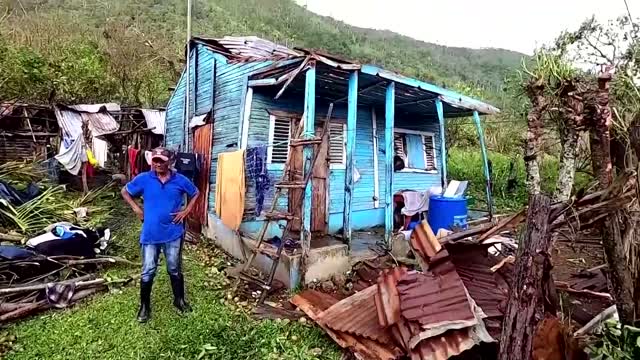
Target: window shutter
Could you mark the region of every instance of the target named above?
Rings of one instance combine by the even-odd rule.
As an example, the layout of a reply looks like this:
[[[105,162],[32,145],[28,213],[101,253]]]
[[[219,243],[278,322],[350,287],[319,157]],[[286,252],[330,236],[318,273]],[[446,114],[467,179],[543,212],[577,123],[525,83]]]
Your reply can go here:
[[[406,153],[404,143],[404,134],[394,133],[394,147],[395,155],[399,155],[403,157],[406,157]]]
[[[330,121],[329,128],[329,135],[330,139],[329,142],[330,147],[329,150],[329,159],[331,164],[345,164],[345,144],[346,140],[345,133],[345,124],[340,122],[336,122]]]
[[[423,138],[425,157],[425,166],[426,170],[436,170],[436,160],[434,144],[434,140],[433,136],[429,135],[423,135],[422,138]]]
[[[276,117],[274,124],[274,132],[272,142],[272,148],[271,163],[286,163],[289,151],[289,144],[291,128],[291,118],[282,118]]]

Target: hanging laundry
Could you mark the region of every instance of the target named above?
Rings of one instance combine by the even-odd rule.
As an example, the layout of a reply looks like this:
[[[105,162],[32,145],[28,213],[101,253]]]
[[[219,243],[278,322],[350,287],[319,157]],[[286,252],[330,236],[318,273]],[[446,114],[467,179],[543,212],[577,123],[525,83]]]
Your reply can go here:
[[[98,163],[94,156],[92,151],[90,150],[92,149],[87,149],[86,152],[87,157],[88,161],[88,163],[92,166],[96,166]]]
[[[83,151],[84,145],[83,147],[84,139],[80,136],[73,141],[69,147],[65,147],[63,142],[60,147],[60,153],[54,157],[72,174],[77,176],[80,171],[82,163],[83,161],[87,161],[86,153]]]
[[[128,150],[128,158],[131,175],[133,177],[137,175],[138,173],[138,169],[136,165],[136,160],[138,153],[141,150],[137,149],[136,149],[131,146],[129,146],[127,152]]]
[[[176,170],[181,174],[193,181],[197,176],[199,166],[196,154],[192,153],[177,153],[175,157],[175,161],[174,165]]]
[[[107,161],[108,151],[108,142],[98,138],[94,137],[92,140],[92,147],[94,156],[97,162],[97,166],[101,167],[105,167]]]
[[[260,216],[263,208],[265,195],[269,189],[271,184],[271,180],[268,174],[266,162],[267,156],[267,146],[258,146],[247,150],[246,160],[247,178],[255,180],[255,192],[256,202],[255,215]]]
[[[244,159],[244,149],[232,152],[222,153],[218,155],[218,161],[216,179],[216,196],[215,201],[216,213],[223,223],[228,227],[234,230],[238,229],[243,217],[244,210],[245,188]]]

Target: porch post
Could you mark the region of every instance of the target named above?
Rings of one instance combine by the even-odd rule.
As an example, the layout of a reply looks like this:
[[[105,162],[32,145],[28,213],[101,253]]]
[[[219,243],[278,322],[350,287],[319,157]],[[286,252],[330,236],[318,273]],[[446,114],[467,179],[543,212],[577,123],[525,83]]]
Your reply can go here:
[[[352,206],[353,188],[354,155],[355,149],[356,135],[358,84],[358,72],[354,71],[349,75],[348,96],[348,106],[346,136],[346,158],[345,181],[345,194],[343,218],[343,236],[349,246],[351,243],[351,230],[352,226],[351,219]]]
[[[441,99],[437,98],[435,102],[439,124],[440,140],[441,171],[441,179],[443,191],[446,187],[448,183],[447,176],[447,158],[445,136],[445,122],[443,110],[443,105]]]
[[[473,111],[473,117],[477,130],[479,138],[481,149],[483,164],[484,173],[486,181],[486,195],[489,217],[491,219],[493,215],[493,207],[491,189],[491,181],[489,169],[487,150],[486,148],[484,134],[479,115],[477,111]]]
[[[385,114],[385,186],[385,240],[388,245],[391,244],[391,238],[393,230],[393,178],[394,172],[393,168],[394,156],[394,135],[393,131],[394,127],[395,97],[395,83],[393,82],[388,84],[386,91]]]
[[[315,95],[316,73],[315,65],[312,65],[306,72],[305,93],[303,125],[303,138],[313,137],[315,133]],[[312,187],[312,179],[310,178],[306,185],[304,192],[302,217],[301,240],[304,255],[308,254],[310,248],[311,234],[310,230],[311,226]],[[312,172],[311,165],[313,154],[313,145],[305,145],[303,148],[303,179]]]

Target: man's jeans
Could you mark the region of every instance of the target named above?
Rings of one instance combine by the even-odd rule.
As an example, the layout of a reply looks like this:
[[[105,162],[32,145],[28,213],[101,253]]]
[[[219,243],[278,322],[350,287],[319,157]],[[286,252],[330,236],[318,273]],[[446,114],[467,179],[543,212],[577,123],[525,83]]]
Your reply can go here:
[[[143,265],[142,270],[141,281],[146,282],[153,281],[156,272],[159,256],[161,251],[164,253],[167,271],[170,276],[178,276],[181,272],[181,262],[182,238],[169,242],[158,244],[142,244],[141,247]]]

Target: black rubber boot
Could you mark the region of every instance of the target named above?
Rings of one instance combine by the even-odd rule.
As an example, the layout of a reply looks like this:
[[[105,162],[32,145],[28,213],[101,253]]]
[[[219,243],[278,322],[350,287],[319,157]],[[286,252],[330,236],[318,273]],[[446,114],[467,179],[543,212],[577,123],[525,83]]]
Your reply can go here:
[[[140,306],[137,317],[138,322],[143,323],[147,322],[151,316],[151,293],[153,281],[149,281],[147,282],[141,282],[140,289]]]
[[[182,313],[192,312],[191,306],[185,301],[184,283],[184,279],[181,273],[178,275],[171,275],[170,277],[171,285],[174,296],[174,306]]]

